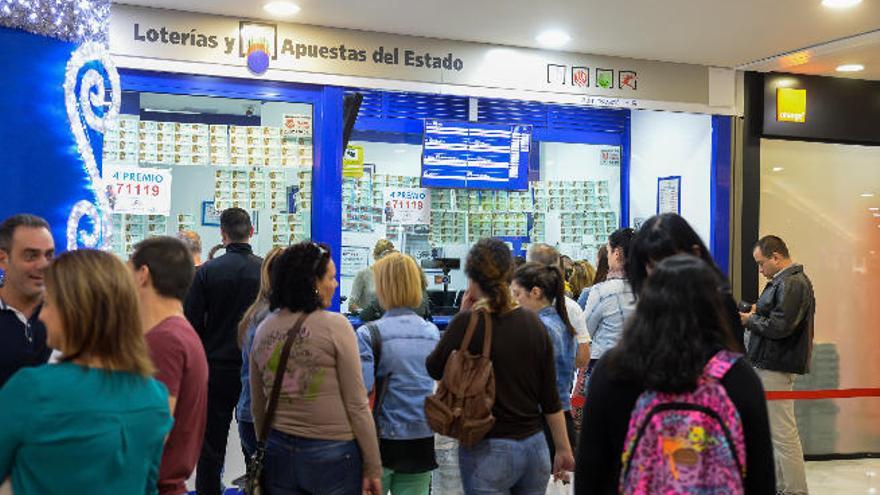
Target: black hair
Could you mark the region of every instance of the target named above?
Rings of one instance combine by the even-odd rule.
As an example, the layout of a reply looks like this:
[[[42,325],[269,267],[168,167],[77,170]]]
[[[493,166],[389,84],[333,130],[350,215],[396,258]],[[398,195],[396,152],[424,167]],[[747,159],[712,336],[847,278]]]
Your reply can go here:
[[[0,225],[0,249],[11,255],[13,238],[16,229],[20,227],[31,228],[43,228],[51,230],[47,221],[41,217],[30,214],[16,214],[3,221]]]
[[[294,312],[301,312],[309,313],[324,307],[317,292],[316,284],[327,272],[331,258],[330,249],[326,244],[305,241],[293,245],[285,249],[273,262],[270,274],[271,290],[269,297],[269,310],[273,311],[280,308],[284,308]]]
[[[774,253],[776,253],[787,259],[790,258],[790,254],[786,244],[780,237],[773,235],[763,236],[755,245],[755,248],[759,248],[763,256],[767,258],[772,257]]]
[[[634,382],[648,389],[680,394],[694,389],[708,359],[719,350],[736,348],[728,323],[724,317],[721,296],[717,288],[720,282],[717,273],[702,259],[686,254],[677,254],[661,261],[647,280],[634,314],[627,324],[620,343],[609,352],[608,364],[611,375],[614,379]]]
[[[647,267],[675,254],[682,253],[691,254],[698,257],[707,263],[720,277],[725,278],[714,262],[708,249],[699,236],[684,218],[674,213],[665,213],[650,218],[644,222],[632,241],[627,259],[627,276],[634,293],[637,299],[648,275]]]
[[[557,313],[563,322],[570,335],[574,336],[576,332],[569,319],[566,307],[565,290],[565,284],[561,270],[556,266],[545,265],[535,262],[529,262],[518,268],[513,275],[513,280],[520,286],[529,291],[536,286],[541,289],[545,298],[552,302]]]
[[[187,245],[177,238],[165,236],[159,236],[146,239],[136,244],[130,259],[135,269],[140,269],[144,264],[148,267],[152,284],[158,294],[164,297],[173,298],[181,301],[185,300],[188,291],[192,283],[195,272],[192,255]]]
[[[221,229],[226,235],[230,242],[245,242],[250,238],[252,231],[252,225],[250,217],[247,211],[241,208],[232,207],[225,210],[221,213],[220,219]]]
[[[488,298],[488,305],[493,312],[500,313],[505,311],[513,306],[509,285],[513,271],[513,258],[510,249],[503,241],[493,238],[484,238],[476,243],[469,251],[466,261],[465,272],[468,278],[474,281]]]
[[[625,259],[629,257],[630,246],[635,233],[634,229],[630,228],[622,228],[615,231],[609,236],[608,243],[612,249],[621,248],[623,255]]]

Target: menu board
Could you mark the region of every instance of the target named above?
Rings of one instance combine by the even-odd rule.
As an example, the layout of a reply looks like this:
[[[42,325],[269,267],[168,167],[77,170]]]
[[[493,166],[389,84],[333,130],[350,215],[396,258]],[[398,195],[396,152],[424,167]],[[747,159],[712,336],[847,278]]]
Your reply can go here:
[[[528,190],[528,169],[532,130],[531,126],[444,121],[427,119],[425,123],[421,183],[422,187],[511,190]]]

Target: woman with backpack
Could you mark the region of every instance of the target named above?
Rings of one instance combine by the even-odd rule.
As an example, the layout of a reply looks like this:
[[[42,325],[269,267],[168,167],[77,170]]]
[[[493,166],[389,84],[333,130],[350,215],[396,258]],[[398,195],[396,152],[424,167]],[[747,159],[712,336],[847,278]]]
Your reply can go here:
[[[556,384],[565,418],[568,438],[571,445],[575,445],[574,426],[572,419],[570,397],[575,369],[575,359],[577,347],[576,332],[569,320],[565,303],[564,280],[559,267],[530,262],[516,270],[511,286],[514,297],[520,306],[537,314],[551,338],[555,354]],[[546,431],[551,457],[556,454],[550,433]]]
[[[619,345],[605,354],[592,373],[583,416],[576,479],[576,494],[637,494],[676,493],[772,494],[775,489],[774,467],[766,405],[760,380],[741,355],[731,351],[738,348],[724,317],[718,274],[700,258],[680,253],[655,264],[642,289],[635,314],[628,324]]]
[[[477,301],[472,310],[459,313],[450,323],[433,353],[425,360],[429,375],[438,380],[454,379],[461,370],[452,365],[460,362],[461,353],[478,356],[486,352],[491,363],[495,396],[487,426],[491,426],[480,441],[463,441],[459,451],[460,470],[465,493],[491,493],[544,494],[551,475],[562,477],[575,466],[556,385],[553,345],[550,336],[535,314],[516,305],[512,298],[509,284],[513,270],[513,259],[506,243],[496,239],[483,239],[473,246],[467,257],[465,271],[468,277],[468,294]],[[553,435],[556,451],[552,466],[544,435],[542,417],[546,418]],[[439,390],[451,388],[453,384],[442,381]],[[482,399],[490,399],[488,392]]]
[[[433,392],[434,382],[425,369],[424,361],[439,340],[439,331],[434,324],[426,321],[414,311],[422,304],[422,274],[416,262],[409,256],[396,252],[383,257],[373,265],[376,296],[385,314],[381,318],[358,329],[357,333],[365,387],[375,392],[374,408],[383,468],[382,484],[383,494],[390,491],[392,495],[428,495],[432,470],[437,467],[434,448],[434,435],[425,417],[424,404],[425,397]]]

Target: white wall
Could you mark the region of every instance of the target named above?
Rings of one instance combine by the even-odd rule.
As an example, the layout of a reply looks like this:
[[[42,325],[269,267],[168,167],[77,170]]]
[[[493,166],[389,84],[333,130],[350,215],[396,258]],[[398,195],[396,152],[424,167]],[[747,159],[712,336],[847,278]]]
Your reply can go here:
[[[711,205],[710,200],[711,176],[711,115],[662,112],[642,110],[632,112],[630,188],[630,225],[637,218],[645,219],[656,214],[657,204],[657,178],[667,176],[681,176],[681,214],[693,227],[708,246],[711,232]]]

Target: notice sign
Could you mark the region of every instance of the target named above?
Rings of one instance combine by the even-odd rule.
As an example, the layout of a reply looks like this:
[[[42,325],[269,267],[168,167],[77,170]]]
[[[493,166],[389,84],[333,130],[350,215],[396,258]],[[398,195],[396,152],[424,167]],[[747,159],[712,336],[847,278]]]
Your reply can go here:
[[[670,213],[681,214],[681,176],[671,176],[669,177],[662,177],[658,178],[657,195],[657,214]]]
[[[153,168],[129,167],[124,167],[105,165],[103,180],[106,191],[110,193],[111,210],[115,213],[142,215],[170,215],[172,176],[170,170]]]
[[[312,119],[310,115],[285,114],[283,117],[282,134],[285,138],[292,138],[311,137],[312,133]]]
[[[347,246],[343,245],[341,248],[341,273],[347,276],[354,276],[369,265],[370,253],[371,249],[367,247],[353,246]]]
[[[600,154],[600,165],[603,166],[615,167],[619,168],[621,164],[620,159],[620,148],[615,147],[613,148],[605,148],[601,149]]]
[[[387,187],[384,194],[384,218],[386,224],[404,224],[408,225],[419,224],[430,224],[430,195],[427,188],[409,188]]]
[[[343,177],[356,178],[361,178],[364,174],[364,150],[363,146],[349,145],[345,150],[343,158]]]

